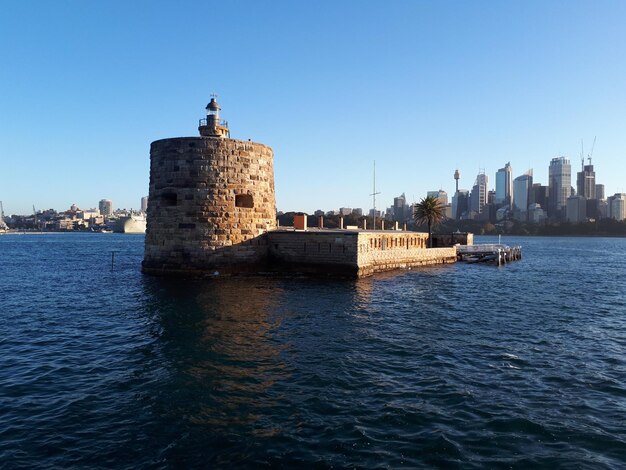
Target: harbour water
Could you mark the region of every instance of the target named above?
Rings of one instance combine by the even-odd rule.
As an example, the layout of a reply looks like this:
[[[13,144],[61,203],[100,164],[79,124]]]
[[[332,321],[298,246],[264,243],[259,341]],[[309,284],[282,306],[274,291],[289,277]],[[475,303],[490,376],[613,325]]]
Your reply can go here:
[[[0,235],[0,468],[255,468],[262,467],[375,468],[623,468],[626,464],[626,239],[586,238],[510,238],[502,242],[523,245],[523,260],[501,267],[462,263],[375,276],[358,280],[254,279],[165,280],[140,274],[144,235],[97,234]],[[476,237],[478,243],[495,239]]]

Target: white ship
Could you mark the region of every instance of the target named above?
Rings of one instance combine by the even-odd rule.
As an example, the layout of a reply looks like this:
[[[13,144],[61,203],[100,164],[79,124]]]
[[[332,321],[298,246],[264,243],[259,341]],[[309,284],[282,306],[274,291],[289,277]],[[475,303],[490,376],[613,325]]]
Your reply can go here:
[[[114,232],[119,233],[145,233],[146,229],[146,218],[144,214],[131,214],[131,215],[123,217],[118,218],[116,223],[114,227]]]
[[[4,221],[4,212],[3,208],[2,201],[0,201],[0,233],[5,233],[8,231],[8,227]]]

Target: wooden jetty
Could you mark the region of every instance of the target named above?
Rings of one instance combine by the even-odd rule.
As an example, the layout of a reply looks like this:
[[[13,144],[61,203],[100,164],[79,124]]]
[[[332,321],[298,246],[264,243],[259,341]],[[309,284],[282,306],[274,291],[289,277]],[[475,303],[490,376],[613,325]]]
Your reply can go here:
[[[469,263],[492,263],[499,266],[522,258],[521,246],[517,246],[511,247],[507,245],[499,244],[479,244],[477,245],[458,246],[457,256],[459,261],[463,261]]]

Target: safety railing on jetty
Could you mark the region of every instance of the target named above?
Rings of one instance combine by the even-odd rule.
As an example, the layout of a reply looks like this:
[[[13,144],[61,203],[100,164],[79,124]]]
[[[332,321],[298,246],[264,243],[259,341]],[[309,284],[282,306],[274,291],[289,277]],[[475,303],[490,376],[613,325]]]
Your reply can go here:
[[[521,246],[516,246],[512,247],[501,244],[479,244],[466,246],[462,245],[458,247],[458,257],[459,261],[463,261],[469,263],[490,262],[499,266],[509,262],[521,259],[522,255]]]

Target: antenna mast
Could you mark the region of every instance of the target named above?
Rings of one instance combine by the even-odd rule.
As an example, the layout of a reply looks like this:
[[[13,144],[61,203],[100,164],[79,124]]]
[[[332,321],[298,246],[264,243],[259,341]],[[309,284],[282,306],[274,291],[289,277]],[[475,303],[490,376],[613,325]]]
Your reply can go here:
[[[373,182],[373,193],[369,195],[373,197],[373,228],[375,231],[376,227],[376,195],[381,193],[376,191],[376,180],[375,175],[376,177],[375,166],[375,159],[374,161]]]

